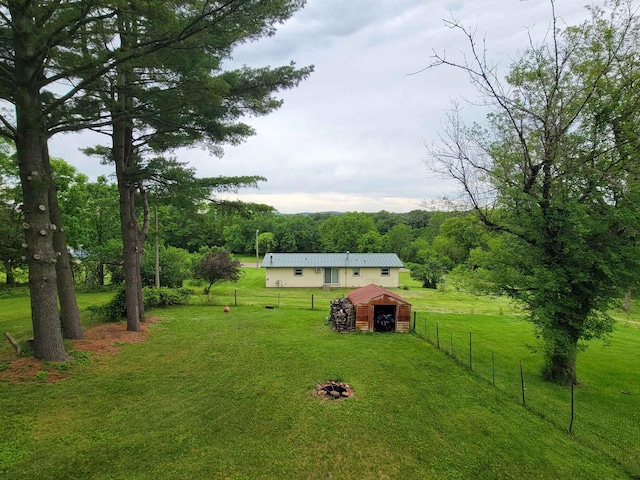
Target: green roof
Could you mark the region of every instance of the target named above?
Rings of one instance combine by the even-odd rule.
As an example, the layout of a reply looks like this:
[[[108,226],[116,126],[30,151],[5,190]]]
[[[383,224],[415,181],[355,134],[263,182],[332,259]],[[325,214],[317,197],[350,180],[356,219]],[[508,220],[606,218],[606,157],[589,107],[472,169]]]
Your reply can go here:
[[[404,267],[403,263],[395,253],[346,253],[267,253],[264,257],[261,266],[267,268],[298,267]]]

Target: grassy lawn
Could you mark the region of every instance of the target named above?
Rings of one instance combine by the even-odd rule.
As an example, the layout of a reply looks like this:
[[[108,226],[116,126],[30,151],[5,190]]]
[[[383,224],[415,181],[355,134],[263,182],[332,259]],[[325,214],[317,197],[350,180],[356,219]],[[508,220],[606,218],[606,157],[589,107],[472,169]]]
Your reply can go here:
[[[74,367],[72,377],[59,383],[0,384],[0,477],[29,479],[266,478],[593,478],[612,479],[638,477],[640,392],[637,388],[640,329],[623,318],[609,342],[594,342],[578,357],[581,385],[576,391],[576,416],[573,435],[568,434],[567,389],[541,383],[537,375],[540,364],[531,327],[507,300],[472,297],[454,290],[425,291],[404,278],[410,290],[398,290],[417,309],[416,334],[335,334],[324,324],[328,301],[340,292],[314,291],[315,309],[311,310],[309,290],[281,292],[281,309],[264,309],[264,304],[273,302],[273,292],[266,292],[260,271],[249,269],[240,284],[214,286],[219,300],[198,297],[193,305],[151,312],[165,321],[152,326],[147,342],[122,346],[117,355],[97,357]],[[0,329],[25,339],[30,337],[28,297],[0,299]],[[314,397],[315,380],[340,379],[352,385],[356,396],[337,402]],[[90,319],[85,307],[107,302],[109,295],[91,294],[78,298],[86,322]],[[520,406],[519,361],[525,366],[527,408]],[[237,295],[244,299],[226,315],[219,306]],[[473,371],[468,370],[469,330],[473,332]],[[491,351],[496,361],[496,387],[492,386]],[[441,352],[434,348],[436,322],[439,330]],[[9,353],[6,341],[0,350],[3,359]],[[420,338],[426,330],[429,343]]]

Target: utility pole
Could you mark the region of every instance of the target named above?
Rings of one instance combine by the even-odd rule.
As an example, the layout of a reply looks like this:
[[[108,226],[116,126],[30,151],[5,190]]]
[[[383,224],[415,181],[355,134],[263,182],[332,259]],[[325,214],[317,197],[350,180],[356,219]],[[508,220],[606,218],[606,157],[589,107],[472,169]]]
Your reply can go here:
[[[155,288],[158,289],[160,288],[160,275],[159,254],[159,229],[158,212],[158,208],[155,204],[155,267]]]
[[[256,230],[256,240],[255,244],[256,254],[256,267],[258,270],[259,266],[259,249],[258,238],[259,230]]]

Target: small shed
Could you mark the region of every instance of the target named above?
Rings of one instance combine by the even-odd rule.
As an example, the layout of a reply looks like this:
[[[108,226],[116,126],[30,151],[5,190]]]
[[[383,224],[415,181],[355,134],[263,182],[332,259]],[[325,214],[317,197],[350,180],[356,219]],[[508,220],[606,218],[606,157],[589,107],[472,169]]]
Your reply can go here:
[[[355,309],[355,330],[360,331],[385,332],[406,332],[410,331],[411,311],[411,304],[397,294],[377,285],[371,284],[352,291],[347,295]]]

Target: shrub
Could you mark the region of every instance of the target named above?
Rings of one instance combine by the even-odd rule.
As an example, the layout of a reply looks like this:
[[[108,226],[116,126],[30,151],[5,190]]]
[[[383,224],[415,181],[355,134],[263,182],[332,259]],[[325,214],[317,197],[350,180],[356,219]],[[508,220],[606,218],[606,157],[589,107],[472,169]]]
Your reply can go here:
[[[175,305],[182,305],[187,304],[192,292],[188,289],[183,288],[173,289],[164,287],[159,289],[143,287],[143,301],[146,308],[160,308]],[[116,322],[126,317],[126,309],[125,290],[122,286],[117,291],[112,301],[96,310],[108,321]]]
[[[159,289],[154,289],[145,287],[143,290],[143,300],[146,308],[153,308],[164,307],[174,305],[182,305],[187,304],[192,293],[189,289],[183,288],[172,289],[163,287]]]
[[[191,256],[187,250],[182,249],[170,246],[168,247],[161,245],[159,250],[160,272],[160,285],[172,288],[178,288],[182,287],[183,281],[191,276],[193,272]],[[141,277],[144,286],[155,286],[155,254],[152,248],[146,250],[143,256],[141,270]]]

